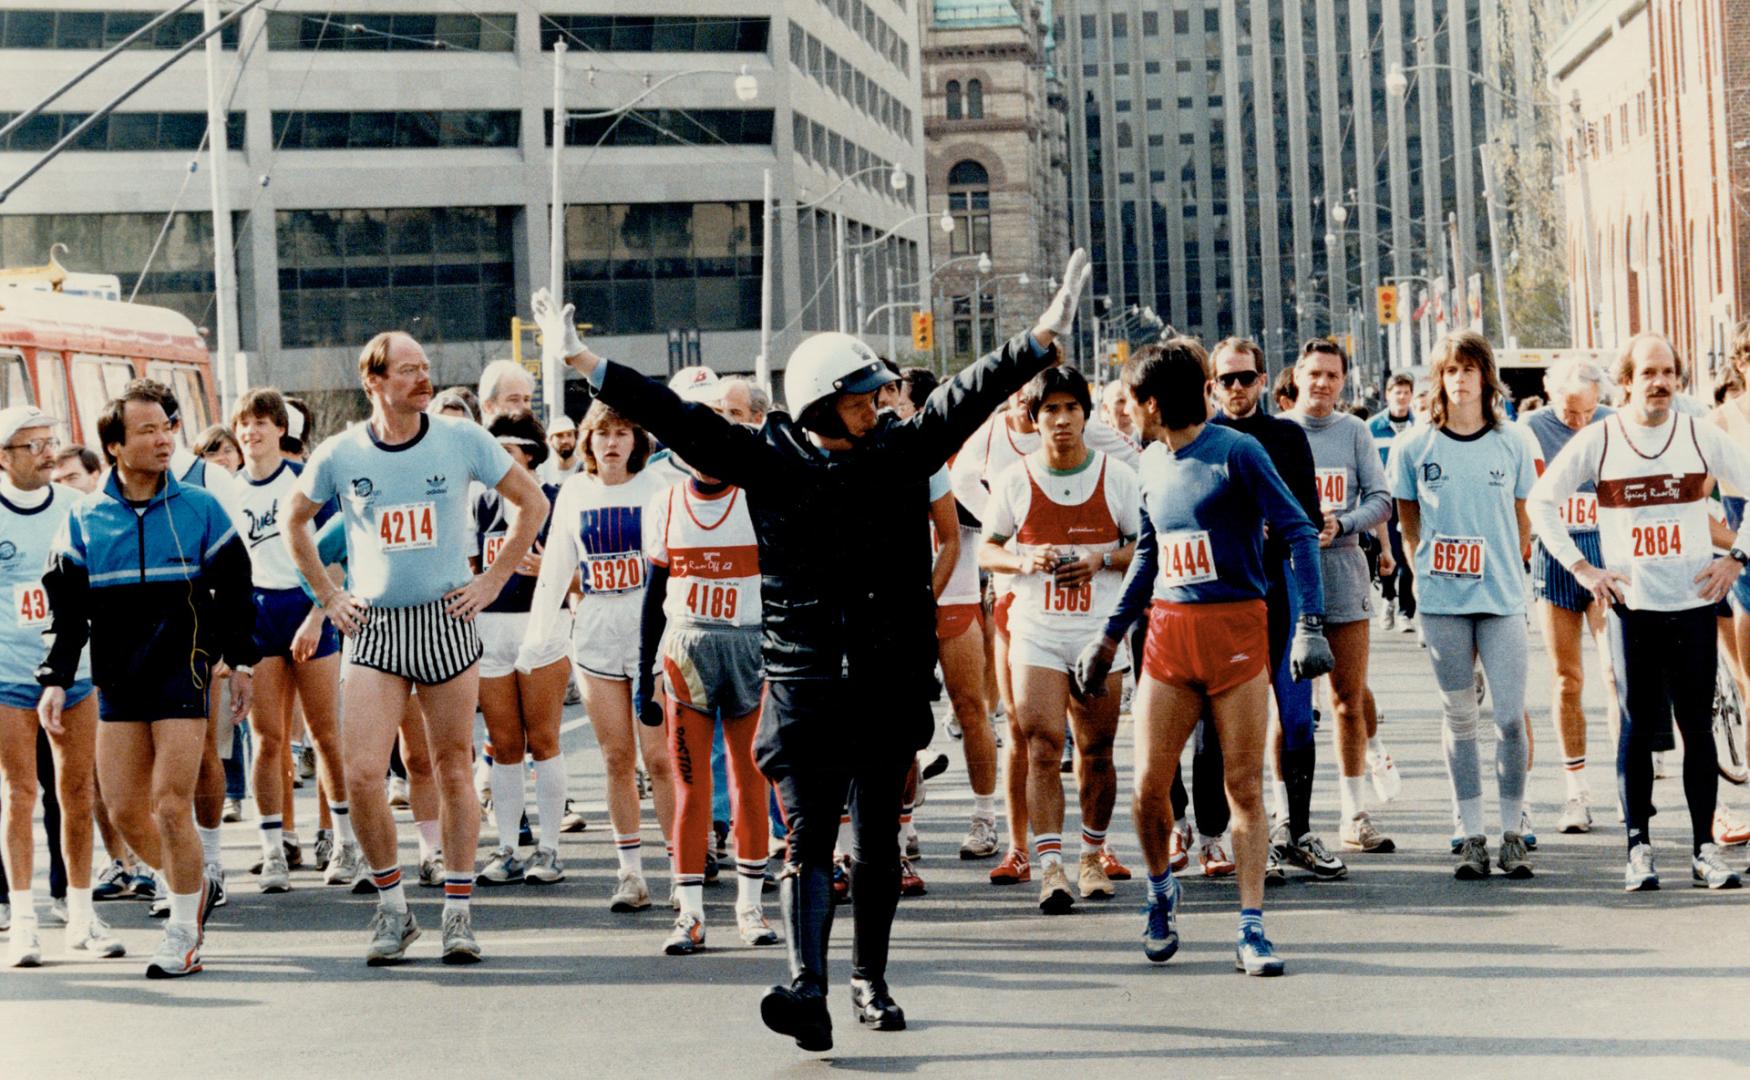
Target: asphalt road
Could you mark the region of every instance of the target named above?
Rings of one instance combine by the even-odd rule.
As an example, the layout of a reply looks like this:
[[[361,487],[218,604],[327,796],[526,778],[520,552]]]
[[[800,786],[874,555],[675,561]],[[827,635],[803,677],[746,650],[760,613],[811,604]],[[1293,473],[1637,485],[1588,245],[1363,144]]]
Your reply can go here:
[[[1625,896],[1602,709],[1593,708],[1592,777],[1599,828],[1583,837],[1550,832],[1563,787],[1546,719],[1538,717],[1539,750],[1530,788],[1542,834],[1534,881],[1454,882],[1448,848],[1450,813],[1431,676],[1414,639],[1393,633],[1376,645],[1373,680],[1388,743],[1406,777],[1402,795],[1374,815],[1400,846],[1396,855],[1354,856],[1346,883],[1292,882],[1268,894],[1267,929],[1290,965],[1286,979],[1245,979],[1231,971],[1236,895],[1229,881],[1187,878],[1182,953],[1167,966],[1149,965],[1139,950],[1141,873],[1108,904],[1081,904],[1071,917],[1040,917],[1031,887],[990,887],[988,865],[955,858],[971,800],[954,742],[937,738],[956,760],[918,812],[929,895],[902,901],[890,977],[911,1029],[890,1035],[859,1031],[848,1015],[848,911],[832,952],[835,1051],[805,1056],[757,1022],[758,993],[784,974],[783,948],[747,949],[732,934],[733,883],[706,891],[712,948],[689,959],[659,954],[670,916],[661,905],[634,917],[607,911],[614,861],[588,725],[568,711],[567,762],[592,827],[564,840],[568,882],[549,889],[517,887],[477,892],[475,918],[488,961],[470,969],[437,964],[438,895],[416,889],[415,909],[428,929],[410,965],[368,970],[361,961],[373,899],[323,887],[315,873],[299,872],[287,896],[257,896],[246,868],[257,852],[253,819],[225,828],[233,900],[210,925],[204,974],[168,984],[140,975],[159,931],[139,902],[100,905],[134,955],[122,961],[71,963],[59,954],[59,931],[47,929],[48,967],[0,973],[0,1077],[308,1076],[361,1070],[372,1077],[542,1075],[826,1076],[830,1073],[1026,1076],[1706,1076],[1750,1074],[1750,890],[1712,894],[1688,887],[1681,782],[1660,781],[1655,831],[1666,891]],[[1337,798],[1326,731],[1314,823],[1334,841]],[[1536,640],[1528,699],[1539,711],[1548,703],[1548,678]],[[1126,862],[1141,866],[1123,800],[1112,833]],[[646,804],[646,851],[662,851]],[[1128,791],[1129,721],[1118,752]],[[403,826],[403,860],[415,860],[411,828]]]

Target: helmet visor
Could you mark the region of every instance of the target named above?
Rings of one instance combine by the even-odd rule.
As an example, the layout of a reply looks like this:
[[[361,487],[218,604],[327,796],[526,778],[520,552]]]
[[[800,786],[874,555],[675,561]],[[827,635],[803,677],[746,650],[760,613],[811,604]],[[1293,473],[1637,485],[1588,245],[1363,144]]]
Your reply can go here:
[[[887,369],[885,365],[878,361],[864,367],[856,369],[834,382],[834,387],[838,392],[857,394],[871,393],[890,383],[898,381],[898,377]]]

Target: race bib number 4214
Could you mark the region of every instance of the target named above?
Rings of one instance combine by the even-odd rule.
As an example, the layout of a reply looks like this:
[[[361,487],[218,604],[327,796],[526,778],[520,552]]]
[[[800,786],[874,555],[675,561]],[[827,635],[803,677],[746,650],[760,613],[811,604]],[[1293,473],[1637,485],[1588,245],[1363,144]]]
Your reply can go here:
[[[389,553],[430,548],[436,545],[435,503],[431,502],[419,502],[386,507],[379,512],[378,535],[383,552]]]

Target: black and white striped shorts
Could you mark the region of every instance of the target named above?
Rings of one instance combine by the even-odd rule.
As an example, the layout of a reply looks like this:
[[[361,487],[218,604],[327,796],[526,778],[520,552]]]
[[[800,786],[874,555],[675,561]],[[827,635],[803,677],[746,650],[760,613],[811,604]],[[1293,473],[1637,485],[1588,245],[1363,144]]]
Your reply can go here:
[[[475,623],[447,615],[443,599],[407,608],[367,608],[359,631],[344,638],[347,662],[411,680],[419,685],[438,685],[452,680],[480,660],[484,649]]]

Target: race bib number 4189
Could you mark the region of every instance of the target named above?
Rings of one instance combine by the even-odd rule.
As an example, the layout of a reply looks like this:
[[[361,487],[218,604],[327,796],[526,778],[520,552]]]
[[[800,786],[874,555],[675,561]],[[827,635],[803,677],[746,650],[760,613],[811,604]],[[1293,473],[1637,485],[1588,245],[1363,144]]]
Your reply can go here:
[[[378,535],[383,551],[389,553],[430,548],[436,545],[435,503],[429,501],[385,507],[379,512]]]

